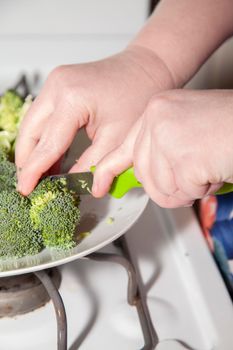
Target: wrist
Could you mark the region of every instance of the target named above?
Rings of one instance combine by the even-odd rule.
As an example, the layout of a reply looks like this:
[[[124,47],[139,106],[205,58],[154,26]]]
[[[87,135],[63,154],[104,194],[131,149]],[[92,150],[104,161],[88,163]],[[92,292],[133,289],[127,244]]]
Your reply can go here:
[[[125,54],[130,56],[131,62],[137,65],[139,69],[144,71],[144,72],[155,85],[155,89],[160,91],[173,89],[177,87],[172,73],[169,69],[166,64],[156,53],[149,49],[140,45],[130,44],[125,50]]]

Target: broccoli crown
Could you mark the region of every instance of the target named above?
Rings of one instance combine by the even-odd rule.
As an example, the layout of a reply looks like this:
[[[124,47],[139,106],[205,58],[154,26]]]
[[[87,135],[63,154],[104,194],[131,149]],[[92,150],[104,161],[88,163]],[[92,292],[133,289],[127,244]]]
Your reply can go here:
[[[0,191],[0,241],[1,241],[0,248],[0,257],[8,258],[9,257],[15,257],[19,258],[25,255],[32,255],[37,253],[41,251],[42,247],[42,238],[40,232],[34,229],[30,217],[30,203],[29,199],[22,196],[15,191],[10,192],[6,191]]]
[[[74,235],[77,224],[80,219],[80,213],[79,209],[75,206],[73,196],[69,193],[57,193],[55,197],[48,201],[41,211],[40,209],[37,216],[37,222],[38,228],[41,232],[43,240],[44,245],[48,247],[52,247],[60,249],[65,249],[74,247],[75,243],[74,239]]]
[[[80,211],[78,207],[79,202],[79,198],[73,193],[68,190],[66,184],[66,180],[63,178],[52,180],[48,178],[41,181],[39,184],[29,197],[31,202],[30,217],[35,229],[40,230],[42,235],[44,245],[48,247],[53,247],[59,249],[65,249],[73,247],[75,245],[74,236],[76,227],[80,219]]]
[[[16,168],[14,164],[7,160],[7,156],[3,153],[0,153],[0,243],[0,257],[20,257],[37,253],[45,247],[60,249],[68,249],[75,246],[75,233],[77,225],[80,220],[79,201],[79,197],[72,192],[68,190],[65,178],[51,180],[49,177],[41,181],[29,197],[22,197],[16,190]]]

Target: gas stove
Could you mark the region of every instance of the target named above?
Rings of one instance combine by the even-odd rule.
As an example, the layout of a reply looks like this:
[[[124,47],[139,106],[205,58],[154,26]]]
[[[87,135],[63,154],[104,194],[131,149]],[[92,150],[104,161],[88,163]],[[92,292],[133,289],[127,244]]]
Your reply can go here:
[[[231,350],[233,342],[232,326],[233,322],[233,307],[221,277],[209,252],[192,209],[164,210],[150,202],[140,219],[122,238],[98,252],[87,257],[62,266],[58,270],[61,277],[60,298],[54,285],[59,286],[58,282],[52,283],[47,271],[37,272],[37,276],[46,287],[52,299],[43,306],[27,313],[12,317],[1,317],[0,322],[0,350],[7,350],[49,350],[82,349],[86,350],[101,349],[121,350],[158,349],[172,350],[185,349],[210,350]]]

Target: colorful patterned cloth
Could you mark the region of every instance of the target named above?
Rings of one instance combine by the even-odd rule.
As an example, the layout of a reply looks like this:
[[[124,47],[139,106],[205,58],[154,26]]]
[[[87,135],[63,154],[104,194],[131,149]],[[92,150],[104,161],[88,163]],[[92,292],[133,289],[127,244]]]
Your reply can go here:
[[[226,284],[231,295],[233,298],[233,193],[228,193],[230,194],[215,196],[209,196],[200,201],[200,218],[204,235],[205,237]]]

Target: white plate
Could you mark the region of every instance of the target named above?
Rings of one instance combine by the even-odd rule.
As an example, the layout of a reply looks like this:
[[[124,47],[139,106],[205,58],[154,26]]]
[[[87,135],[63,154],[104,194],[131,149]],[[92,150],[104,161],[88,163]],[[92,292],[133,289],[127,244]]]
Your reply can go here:
[[[75,248],[65,251],[58,251],[46,249],[36,255],[28,256],[18,259],[10,259],[0,261],[0,277],[16,275],[54,267],[77,259],[89,254],[99,249],[113,241],[127,231],[135,222],[140,216],[144,210],[148,202],[148,196],[140,189],[135,189],[126,195],[121,199],[115,199],[111,196],[107,196],[102,199],[96,199],[88,195],[82,197],[80,208],[81,212],[81,222],[78,230],[78,234],[83,232],[90,231],[90,235],[82,239],[80,243]]]

